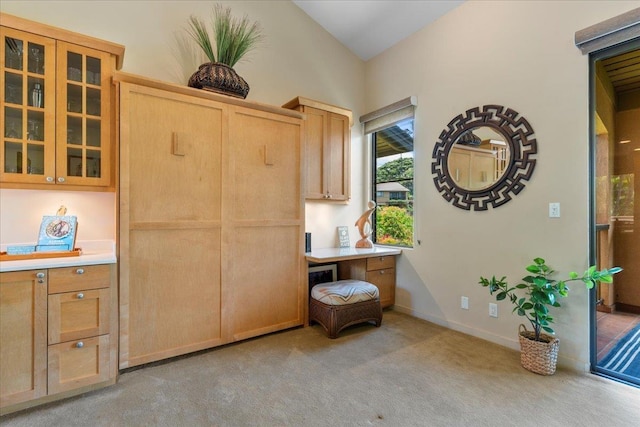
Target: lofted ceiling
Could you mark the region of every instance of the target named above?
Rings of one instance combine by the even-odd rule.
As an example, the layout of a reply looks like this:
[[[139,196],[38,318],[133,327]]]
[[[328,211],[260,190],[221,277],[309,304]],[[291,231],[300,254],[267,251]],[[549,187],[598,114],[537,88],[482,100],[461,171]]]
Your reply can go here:
[[[365,61],[370,59],[436,20],[445,14],[462,4],[466,0],[292,0],[296,5],[356,55]]]
[[[606,59],[602,60],[602,64],[615,90],[618,94],[640,89],[640,48],[633,51]]]

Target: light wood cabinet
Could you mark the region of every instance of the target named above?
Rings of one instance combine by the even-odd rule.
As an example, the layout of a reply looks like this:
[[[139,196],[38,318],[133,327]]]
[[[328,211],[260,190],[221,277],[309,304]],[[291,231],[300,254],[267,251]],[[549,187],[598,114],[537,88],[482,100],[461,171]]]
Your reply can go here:
[[[300,114],[193,89],[119,73],[121,134],[120,143],[120,367],[125,368],[203,349],[297,325],[303,324],[304,206],[301,190],[301,158],[302,122]]]
[[[80,189],[103,190],[114,185],[115,156],[113,136],[112,74],[125,51],[121,46],[2,14],[0,53],[0,71],[4,81],[0,88],[0,113],[3,117],[1,129],[2,145],[0,152],[0,182],[3,188],[32,188],[51,189],[53,185],[63,186],[67,189]]]
[[[47,395],[47,270],[42,270],[0,273],[0,409],[36,399]]]
[[[297,97],[282,106],[305,113],[305,188],[305,199],[310,200],[345,201],[350,200],[350,128],[352,124],[352,114],[349,110],[301,97]]]
[[[0,413],[6,413],[113,384],[117,374],[117,313],[116,270],[115,265],[92,265],[86,266],[0,273],[0,280],[0,395]]]
[[[449,172],[457,185],[468,190],[477,190],[485,188],[495,182],[496,170],[496,153],[490,150],[461,146],[454,146],[448,156],[448,164]]]
[[[395,263],[395,256],[391,255],[389,256],[383,256],[341,261],[338,264],[338,276],[340,280],[348,279],[363,280],[375,285],[379,288],[381,306],[384,308],[391,306],[395,303],[396,274]]]

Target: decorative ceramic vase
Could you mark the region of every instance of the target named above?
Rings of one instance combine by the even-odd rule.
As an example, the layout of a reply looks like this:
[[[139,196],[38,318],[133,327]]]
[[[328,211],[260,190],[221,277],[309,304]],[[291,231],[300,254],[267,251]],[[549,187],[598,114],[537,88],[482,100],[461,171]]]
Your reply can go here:
[[[188,86],[195,88],[208,90],[213,92],[245,99],[250,89],[246,81],[236,73],[234,69],[224,64],[216,62],[209,62],[201,65],[197,71],[191,76],[188,82]]]

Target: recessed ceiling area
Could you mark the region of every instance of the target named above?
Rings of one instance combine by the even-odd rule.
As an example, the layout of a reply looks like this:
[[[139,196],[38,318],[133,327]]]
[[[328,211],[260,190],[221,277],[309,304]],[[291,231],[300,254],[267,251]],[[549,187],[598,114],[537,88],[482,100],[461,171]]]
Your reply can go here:
[[[606,59],[602,60],[602,64],[617,94],[619,94],[635,90],[640,89],[640,48],[633,51]]]
[[[465,2],[465,0],[321,0],[292,0],[296,5],[355,54],[365,61],[370,59],[426,26]]]

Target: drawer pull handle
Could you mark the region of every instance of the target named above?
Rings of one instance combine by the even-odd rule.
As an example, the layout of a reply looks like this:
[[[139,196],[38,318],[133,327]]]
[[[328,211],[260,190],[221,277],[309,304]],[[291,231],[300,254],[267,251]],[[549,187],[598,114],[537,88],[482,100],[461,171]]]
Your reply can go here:
[[[36,275],[37,278],[39,279],[43,279],[45,277],[45,273],[43,272],[38,272]]]
[[[84,274],[84,269],[80,268],[79,267],[76,271],[76,274]]]
[[[82,348],[84,347],[84,343],[81,341],[77,343],[76,343],[75,347],[78,348]]]
[[[78,293],[77,296],[78,299],[82,299],[84,298],[84,294],[82,293]]]
[[[385,257],[380,257],[379,259],[381,262],[384,261]]]
[[[385,275],[385,271],[384,270],[380,270],[379,274],[383,275],[384,273]]]

